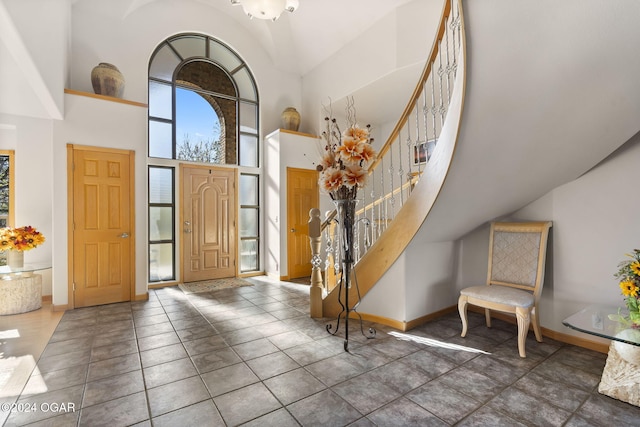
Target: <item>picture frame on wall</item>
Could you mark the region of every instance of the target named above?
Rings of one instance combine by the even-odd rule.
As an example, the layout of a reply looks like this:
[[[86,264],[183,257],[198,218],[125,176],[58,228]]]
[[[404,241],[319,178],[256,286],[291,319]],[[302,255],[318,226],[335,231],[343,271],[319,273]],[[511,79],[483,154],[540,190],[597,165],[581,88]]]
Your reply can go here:
[[[431,156],[432,153],[435,146],[436,140],[430,140],[432,141],[420,142],[414,146],[414,165],[423,164],[427,162]]]

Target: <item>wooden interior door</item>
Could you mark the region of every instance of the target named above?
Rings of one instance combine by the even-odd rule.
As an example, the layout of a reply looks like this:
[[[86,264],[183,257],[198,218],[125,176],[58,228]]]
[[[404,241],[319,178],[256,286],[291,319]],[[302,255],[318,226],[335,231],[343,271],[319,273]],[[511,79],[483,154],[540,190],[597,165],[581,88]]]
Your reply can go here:
[[[183,282],[189,282],[231,277],[236,276],[236,196],[235,191],[236,169],[224,168],[182,166],[182,184],[183,188],[182,209],[182,223],[183,235],[182,242],[183,264]]]
[[[287,228],[288,232],[287,247],[288,275],[290,279],[310,276],[312,268],[311,261],[311,251],[308,233],[308,222],[310,209],[319,207],[318,176],[318,172],[314,170],[287,168]]]
[[[84,147],[70,147],[73,153],[72,178],[73,191],[72,195],[72,256],[73,307],[91,306],[132,300],[133,287],[134,255],[133,220],[134,216],[133,195],[133,173],[134,155],[133,151],[114,150]]]

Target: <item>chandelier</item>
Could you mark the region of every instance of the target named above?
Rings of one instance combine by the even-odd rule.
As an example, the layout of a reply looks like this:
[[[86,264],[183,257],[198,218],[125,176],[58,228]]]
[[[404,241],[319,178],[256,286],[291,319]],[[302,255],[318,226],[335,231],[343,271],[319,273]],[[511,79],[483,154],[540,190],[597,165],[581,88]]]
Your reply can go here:
[[[256,18],[273,21],[277,20],[283,11],[292,12],[297,9],[299,2],[298,0],[231,0],[231,5],[241,5],[245,13],[251,18]]]

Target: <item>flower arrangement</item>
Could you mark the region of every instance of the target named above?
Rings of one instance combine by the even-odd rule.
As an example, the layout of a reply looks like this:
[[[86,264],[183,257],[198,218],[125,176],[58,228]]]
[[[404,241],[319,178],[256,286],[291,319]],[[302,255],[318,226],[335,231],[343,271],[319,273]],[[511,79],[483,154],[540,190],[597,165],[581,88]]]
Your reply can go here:
[[[45,237],[32,226],[24,226],[16,228],[9,227],[0,229],[0,250],[3,251],[10,250],[21,251],[20,252],[29,250],[35,248],[40,245],[45,241]]]
[[[348,126],[345,131],[341,133],[337,120],[330,115],[325,118],[326,130],[321,134],[325,142],[322,159],[317,169],[320,173],[319,183],[322,189],[329,194],[332,200],[356,199],[357,189],[364,186],[368,174],[367,166],[375,158],[376,154],[372,146],[373,138],[370,137],[370,124],[363,128],[359,127],[356,121],[354,104],[352,99],[348,99],[346,107]]]
[[[614,276],[618,279],[622,294],[625,298],[625,302],[629,312],[629,316],[615,315],[609,317],[613,320],[619,321],[629,327],[636,329],[640,329],[640,249],[634,249],[632,254],[626,254],[629,259],[624,260],[619,264],[618,269]]]

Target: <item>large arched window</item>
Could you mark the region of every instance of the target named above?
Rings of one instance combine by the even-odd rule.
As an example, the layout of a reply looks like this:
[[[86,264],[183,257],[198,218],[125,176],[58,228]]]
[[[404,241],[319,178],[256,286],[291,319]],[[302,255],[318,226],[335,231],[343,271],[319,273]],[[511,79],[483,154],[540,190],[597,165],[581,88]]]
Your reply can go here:
[[[210,37],[192,34],[181,34],[166,40],[153,52],[149,69],[149,157],[195,161],[201,162],[201,158],[193,159],[188,157],[195,152],[216,152],[211,155],[214,160],[205,163],[234,164],[250,167],[258,167],[258,96],[254,80],[246,64],[229,47]]]
[[[254,79],[246,63],[229,47],[213,38],[198,34],[178,34],[167,39],[156,48],[151,57],[149,67],[148,163],[149,169],[149,282],[176,280],[176,265],[177,243],[175,229],[180,207],[176,201],[177,169],[179,163],[189,162],[237,167],[240,171],[239,206],[239,272],[259,271],[259,172],[258,93]]]

